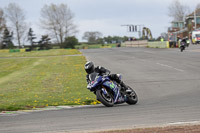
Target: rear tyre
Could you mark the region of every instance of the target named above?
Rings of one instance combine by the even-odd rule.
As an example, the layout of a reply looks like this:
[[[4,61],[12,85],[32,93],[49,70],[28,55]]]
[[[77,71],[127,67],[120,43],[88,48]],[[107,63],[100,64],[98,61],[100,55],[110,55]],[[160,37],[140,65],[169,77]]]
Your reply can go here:
[[[105,95],[101,89],[100,89],[96,91],[96,95],[98,100],[103,104],[108,107],[112,107],[114,105],[114,101],[111,95],[108,93]]]
[[[137,103],[138,101],[138,97],[136,93],[132,88],[128,86],[128,88],[132,91],[128,93],[127,96],[127,101],[126,102],[131,105],[133,105]]]

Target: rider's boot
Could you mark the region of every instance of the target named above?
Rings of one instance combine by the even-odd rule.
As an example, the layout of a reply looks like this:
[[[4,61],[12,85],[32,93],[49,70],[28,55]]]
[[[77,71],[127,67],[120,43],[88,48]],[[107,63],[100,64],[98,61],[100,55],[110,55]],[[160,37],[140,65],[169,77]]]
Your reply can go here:
[[[122,82],[124,81],[121,81],[120,84],[123,89],[124,87],[125,92],[127,92],[127,93],[132,91]]]

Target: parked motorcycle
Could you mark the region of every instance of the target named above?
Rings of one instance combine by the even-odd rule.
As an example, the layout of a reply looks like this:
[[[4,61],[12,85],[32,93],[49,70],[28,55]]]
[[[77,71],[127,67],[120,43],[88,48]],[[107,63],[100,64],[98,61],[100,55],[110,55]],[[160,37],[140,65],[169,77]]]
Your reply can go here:
[[[91,82],[91,83],[88,84],[87,88],[91,90],[90,91],[94,92],[96,95],[97,100],[101,102],[103,104],[108,107],[111,107],[115,105],[113,104],[118,104],[125,103],[125,102],[131,105],[136,104],[138,101],[138,97],[135,91],[130,87],[128,87],[128,90],[124,91],[126,90],[117,83],[118,82],[112,81],[109,77],[109,75],[98,75],[97,73],[93,73],[91,77],[93,78]],[[119,77],[121,78],[121,74]]]

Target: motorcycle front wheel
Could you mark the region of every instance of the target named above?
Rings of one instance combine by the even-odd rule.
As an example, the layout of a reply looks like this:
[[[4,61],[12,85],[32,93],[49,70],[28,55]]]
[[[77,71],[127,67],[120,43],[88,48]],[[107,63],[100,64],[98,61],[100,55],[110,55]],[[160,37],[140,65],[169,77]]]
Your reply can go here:
[[[184,48],[182,45],[180,48],[181,53],[182,51],[183,53]]]
[[[132,91],[128,93],[127,96],[127,101],[126,102],[131,105],[136,104],[138,101],[138,97],[135,91],[130,87],[127,87]]]
[[[114,105],[114,101],[112,97],[109,93],[105,94],[104,93],[101,89],[100,89],[96,91],[96,95],[98,100],[103,104],[108,107],[112,107]]]

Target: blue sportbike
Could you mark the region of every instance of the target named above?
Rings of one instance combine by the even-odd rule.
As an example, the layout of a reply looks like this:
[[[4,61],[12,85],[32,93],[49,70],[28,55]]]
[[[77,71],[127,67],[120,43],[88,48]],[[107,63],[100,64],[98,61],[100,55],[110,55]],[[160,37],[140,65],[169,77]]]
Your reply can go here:
[[[91,81],[88,85],[87,87],[90,91],[94,92],[95,95],[96,93],[97,100],[101,102],[103,104],[108,107],[112,107],[114,104],[118,104],[125,103],[125,102],[131,105],[136,104],[138,101],[138,97],[134,90],[130,87],[128,85],[128,90],[124,91],[126,90],[117,83],[118,82],[113,81],[110,79],[108,74],[106,75],[99,75],[96,73],[92,73],[90,76]],[[121,78],[121,74],[119,77]]]

